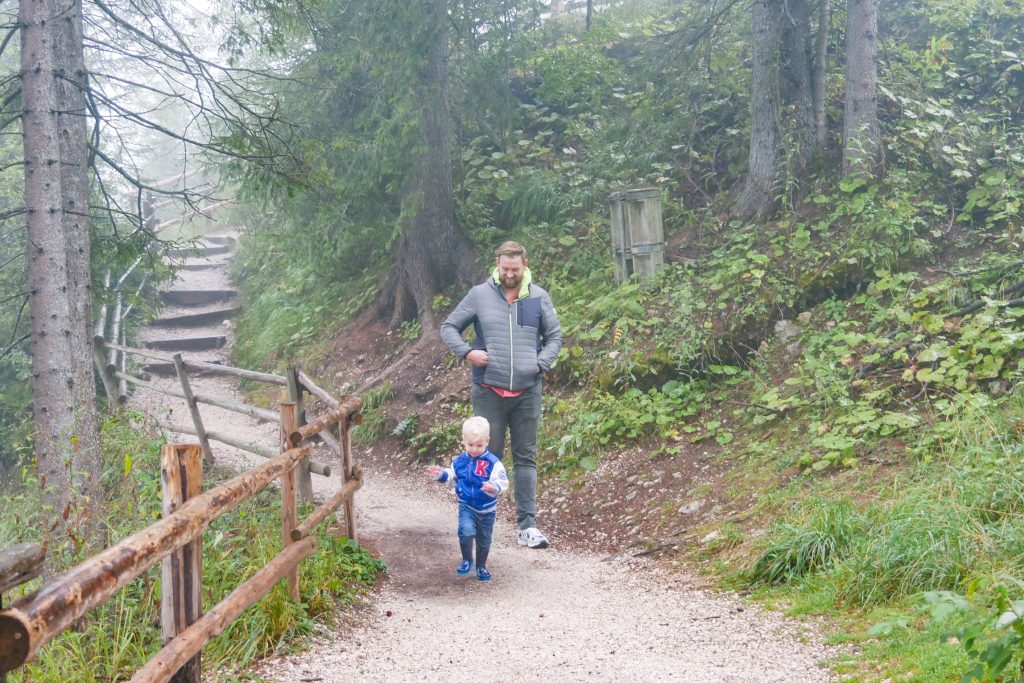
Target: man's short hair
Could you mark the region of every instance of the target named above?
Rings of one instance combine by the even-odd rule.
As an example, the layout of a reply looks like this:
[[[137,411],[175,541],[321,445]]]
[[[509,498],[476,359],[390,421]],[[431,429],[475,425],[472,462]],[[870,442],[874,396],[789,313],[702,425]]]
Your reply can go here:
[[[490,433],[490,428],[488,420],[481,416],[473,416],[464,421],[462,428],[463,437],[484,437],[489,439]]]
[[[497,248],[494,255],[498,258],[503,257],[515,258],[520,257],[525,261],[527,258],[526,248],[514,241],[506,241]]]

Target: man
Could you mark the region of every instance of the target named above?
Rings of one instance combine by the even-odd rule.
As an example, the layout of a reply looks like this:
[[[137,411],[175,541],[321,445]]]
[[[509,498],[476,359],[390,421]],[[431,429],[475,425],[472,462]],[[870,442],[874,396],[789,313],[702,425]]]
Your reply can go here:
[[[549,542],[536,525],[536,453],[542,394],[542,374],[551,368],[562,345],[561,328],[548,292],[532,283],[525,248],[509,240],[496,250],[496,267],[488,280],[472,288],[442,325],[440,335],[452,352],[471,363],[473,376],[472,403],[474,414],[484,417],[490,422],[490,450],[499,457],[503,456],[506,430],[510,435],[519,544],[531,548],[546,548]],[[471,347],[461,336],[470,323],[475,327],[475,342]]]

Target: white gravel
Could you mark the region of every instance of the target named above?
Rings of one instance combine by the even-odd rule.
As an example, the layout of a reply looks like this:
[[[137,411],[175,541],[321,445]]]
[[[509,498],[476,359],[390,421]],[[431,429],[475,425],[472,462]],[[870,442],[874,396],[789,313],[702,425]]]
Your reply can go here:
[[[424,478],[381,473],[364,462],[365,484],[356,497],[360,539],[382,554],[389,567],[383,588],[370,596],[370,606],[361,619],[342,619],[343,627],[321,633],[306,652],[265,662],[256,672],[266,680],[291,683],[371,681],[447,681],[479,678],[504,681],[573,681],[802,682],[835,680],[820,662],[833,654],[819,642],[814,625],[801,624],[744,603],[738,596],[693,589],[687,576],[660,573],[647,561],[604,560],[596,555],[559,550],[557,537],[546,551],[518,547],[514,530],[499,514],[489,566],[495,579],[488,584],[453,574],[458,558],[455,503],[451,492]],[[275,442],[276,425],[259,423],[227,411],[201,406],[206,427]],[[152,414],[172,409],[170,420],[189,422],[183,401],[137,390],[131,404]],[[200,289],[224,282],[224,272],[184,271],[174,289]],[[259,457],[214,444],[217,460],[240,469],[263,461]],[[233,385],[222,379],[199,377],[193,390],[239,399]],[[339,480],[313,476],[317,497],[324,498],[338,489]],[[174,331],[152,328],[144,333],[148,340],[173,335]],[[513,505],[509,496],[500,505]]]

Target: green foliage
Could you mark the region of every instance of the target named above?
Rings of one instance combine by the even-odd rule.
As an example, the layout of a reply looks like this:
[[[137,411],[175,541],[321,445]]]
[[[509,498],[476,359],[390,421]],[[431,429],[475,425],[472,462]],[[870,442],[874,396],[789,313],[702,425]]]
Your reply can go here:
[[[605,54],[604,47],[609,39],[614,38],[610,25],[606,24],[578,39],[568,36],[557,44],[537,53],[528,63],[539,82],[534,93],[539,100],[566,112],[582,107],[588,110],[600,110],[613,102],[620,85],[627,82],[626,75],[618,62]]]
[[[256,233],[251,242],[246,238],[246,245],[234,275],[260,295],[253,299],[238,322],[232,353],[239,364],[249,367],[277,368],[284,365],[302,350],[308,362],[330,353],[328,331],[354,317],[374,290],[374,278],[365,278],[346,283],[337,282],[325,284],[315,274],[299,266],[282,269],[275,266],[268,252],[262,250],[263,233]]]
[[[418,415],[414,414],[410,414],[399,420],[390,435],[398,437],[407,442],[415,435],[418,422]]]
[[[394,420],[388,417],[384,410],[385,405],[394,397],[394,392],[390,381],[385,381],[380,385],[368,390],[361,395],[362,403],[361,407],[362,423],[356,426],[352,432],[352,438],[355,443],[367,445],[374,443],[389,433],[394,427]]]
[[[566,401],[556,401],[551,411],[554,428],[547,427],[540,446],[543,450],[558,456],[544,464],[543,468],[569,475],[578,467],[584,470],[594,470],[603,452],[610,448],[624,446],[646,437],[675,440],[681,438],[678,427],[681,422],[697,412],[706,395],[699,384],[670,380],[661,387],[644,391],[634,388],[617,395],[598,391],[586,397],[582,408]]]
[[[449,462],[454,454],[462,450],[460,445],[462,438],[462,421],[473,415],[471,406],[467,404],[459,404],[454,407],[454,418],[440,421],[424,430],[414,433],[416,421],[408,422],[403,430],[406,445],[422,459],[431,462]]]
[[[1021,419],[1023,399],[1014,394],[997,403],[983,397],[961,403],[959,411],[947,417],[944,441],[933,441],[930,461],[943,463],[939,468],[924,463],[880,493],[871,503],[829,502],[818,499],[799,503],[797,515],[806,519],[800,523],[780,522],[771,533],[769,545],[749,571],[750,580],[770,584],[817,576],[832,587],[835,601],[853,608],[898,603],[929,591],[962,591],[973,582],[991,582],[991,576],[1015,584],[1024,578],[1016,559],[1024,548],[1024,468],[1016,438],[1007,438],[1009,427]]]
[[[203,649],[204,665],[212,668],[243,669],[259,658],[294,646],[295,635],[311,632],[315,619],[328,618],[336,605],[357,599],[385,566],[353,541],[324,530],[319,535],[319,551],[303,563],[300,604],[291,601],[280,584]],[[12,680],[126,681],[161,645],[159,627],[159,570],[151,570],[120,590],[110,602],[88,613],[76,626],[47,645],[29,666],[13,674]],[[159,457],[161,442],[137,428],[141,415],[127,414],[107,419],[102,430],[104,459],[103,484],[108,498],[101,527],[105,532],[104,544],[115,542],[161,518]],[[280,549],[280,495],[267,489],[229,514],[215,520],[203,537],[203,603],[207,610],[273,557]],[[38,486],[26,471],[22,482],[11,482],[0,496],[5,511],[0,524],[0,547],[16,542],[40,540]],[[84,544],[67,561],[79,561],[96,550]],[[32,590],[36,584],[28,584],[20,590]],[[217,473],[206,486],[216,485]]]
[[[770,584],[783,583],[816,572],[828,569],[836,558],[845,552],[855,537],[862,534],[866,520],[849,501],[834,502],[823,500],[815,500],[810,505],[811,515],[800,524],[783,522],[771,533],[775,541],[755,562],[749,573],[750,581]]]

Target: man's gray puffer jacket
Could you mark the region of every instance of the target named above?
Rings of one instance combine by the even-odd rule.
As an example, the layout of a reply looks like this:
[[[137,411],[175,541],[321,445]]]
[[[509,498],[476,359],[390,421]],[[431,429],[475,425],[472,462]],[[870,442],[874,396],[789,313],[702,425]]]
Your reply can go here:
[[[519,298],[511,304],[506,301],[502,288],[493,277],[472,288],[441,326],[440,333],[443,340],[453,353],[463,358],[473,349],[483,349],[488,353],[488,364],[484,367],[473,366],[473,382],[515,391],[529,388],[541,379],[540,371],[549,371],[557,356],[562,344],[561,328],[548,292],[524,278]],[[477,337],[471,347],[462,337],[462,333],[472,323]]]

